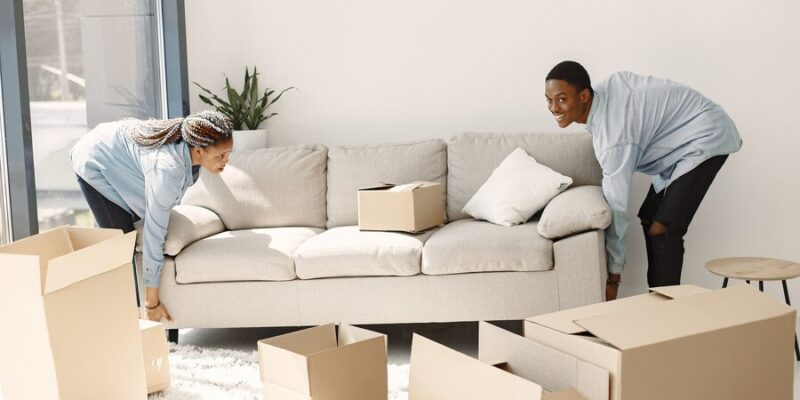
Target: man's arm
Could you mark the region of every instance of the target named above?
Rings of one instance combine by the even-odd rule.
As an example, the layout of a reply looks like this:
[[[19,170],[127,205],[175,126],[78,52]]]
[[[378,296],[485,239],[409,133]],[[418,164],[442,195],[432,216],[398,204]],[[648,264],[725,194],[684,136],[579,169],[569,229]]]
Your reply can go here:
[[[636,167],[638,148],[636,144],[619,144],[604,151],[598,158],[603,171],[603,177],[602,186],[604,195],[612,212],[612,223],[606,230],[606,246],[608,261],[608,269],[610,273],[621,274],[626,260],[625,256],[626,251],[625,244],[627,230],[630,223],[627,210],[631,188],[632,177]]]

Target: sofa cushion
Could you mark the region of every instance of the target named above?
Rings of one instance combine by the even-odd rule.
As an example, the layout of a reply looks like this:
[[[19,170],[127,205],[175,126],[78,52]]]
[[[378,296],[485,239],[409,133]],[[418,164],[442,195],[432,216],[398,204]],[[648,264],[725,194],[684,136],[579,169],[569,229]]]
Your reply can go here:
[[[539,235],[537,231],[536,221],[509,227],[500,226],[484,221],[467,219],[449,223],[434,233],[425,244],[422,260],[422,274],[439,275],[478,272],[505,271],[539,271],[548,270],[553,267],[553,242]]]
[[[511,226],[526,222],[530,217],[543,208],[554,197],[572,184],[572,178],[562,175],[539,163],[522,149],[518,148],[508,155],[492,173],[490,177],[479,189],[464,207],[463,211],[477,219],[481,219],[503,226]]]
[[[446,146],[444,141],[438,139],[411,143],[350,146],[331,146],[328,156],[327,190],[327,227],[332,227],[358,224],[357,189],[384,182],[401,184],[416,181],[436,182],[446,185]]]
[[[344,226],[330,229],[304,242],[295,253],[295,263],[297,276],[302,279],[350,276],[406,276],[420,274],[420,260],[423,246],[432,231],[416,234],[376,231],[360,231],[357,226]]]
[[[451,221],[470,217],[461,210],[506,156],[519,146],[540,163],[556,171],[573,179],[573,186],[592,185],[601,185],[602,173],[593,151],[591,135],[586,133],[541,133],[519,134],[488,134],[466,133],[451,138],[447,145],[447,219]]]
[[[326,187],[327,148],[317,145],[305,145],[290,147],[279,147],[241,152],[231,152],[229,163],[221,174],[213,175],[202,169],[199,179],[185,194],[182,203],[204,207],[216,212],[228,230],[289,226],[301,226],[324,227],[326,219],[325,193]]]
[[[209,210],[201,207],[186,205],[177,205],[171,211],[168,224],[168,231],[164,241],[163,250],[165,255],[175,256],[184,248],[194,242],[225,230],[224,225],[216,214]],[[143,252],[143,220],[139,219],[134,224],[134,228],[137,232],[135,252]]]
[[[538,231],[542,236],[552,239],[559,238],[590,230],[607,228],[611,222],[611,212],[600,186],[588,185],[569,189],[553,198],[544,210],[538,224]]]
[[[322,231],[318,228],[295,227],[227,231],[198,241],[182,250],[175,259],[176,267],[176,282],[183,283],[236,281],[282,281],[295,279],[296,277],[292,255],[300,244]]]

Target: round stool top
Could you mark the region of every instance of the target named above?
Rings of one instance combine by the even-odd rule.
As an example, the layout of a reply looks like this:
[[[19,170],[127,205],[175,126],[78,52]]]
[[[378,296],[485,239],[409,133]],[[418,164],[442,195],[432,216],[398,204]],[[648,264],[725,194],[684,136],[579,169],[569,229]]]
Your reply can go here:
[[[753,257],[735,257],[731,258],[724,258],[712,260],[706,263],[706,268],[711,272],[717,275],[724,277],[748,280],[770,281],[773,280],[784,280],[794,278],[800,276],[800,264],[794,262],[771,258]]]

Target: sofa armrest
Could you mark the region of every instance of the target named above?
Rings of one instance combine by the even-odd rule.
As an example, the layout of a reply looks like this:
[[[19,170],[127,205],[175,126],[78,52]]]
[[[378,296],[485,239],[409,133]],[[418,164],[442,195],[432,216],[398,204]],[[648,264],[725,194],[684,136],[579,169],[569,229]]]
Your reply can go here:
[[[164,254],[171,256],[176,256],[182,249],[198,240],[205,238],[224,231],[225,227],[218,215],[212,211],[202,207],[190,205],[177,205],[172,209],[168,225],[168,230],[164,245]],[[142,230],[142,221],[140,220],[135,225],[137,232],[136,252],[142,252],[142,240],[141,236]]]
[[[563,310],[604,301],[607,269],[604,234],[603,230],[592,230],[553,242],[555,272],[556,272],[559,301],[559,309]]]
[[[587,231],[607,228],[611,222],[611,211],[605,199],[600,186],[588,185],[568,189],[551,200],[544,209],[537,226],[539,234],[548,239],[560,238]]]

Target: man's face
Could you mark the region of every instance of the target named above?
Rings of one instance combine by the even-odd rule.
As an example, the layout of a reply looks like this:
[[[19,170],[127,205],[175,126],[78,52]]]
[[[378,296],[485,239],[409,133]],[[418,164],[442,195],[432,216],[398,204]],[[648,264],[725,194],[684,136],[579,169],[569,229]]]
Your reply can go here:
[[[562,128],[569,126],[572,122],[586,123],[590,106],[591,96],[589,90],[585,89],[579,92],[572,84],[562,80],[551,79],[546,81],[545,88],[545,95],[549,111],[553,114],[558,125]]]

